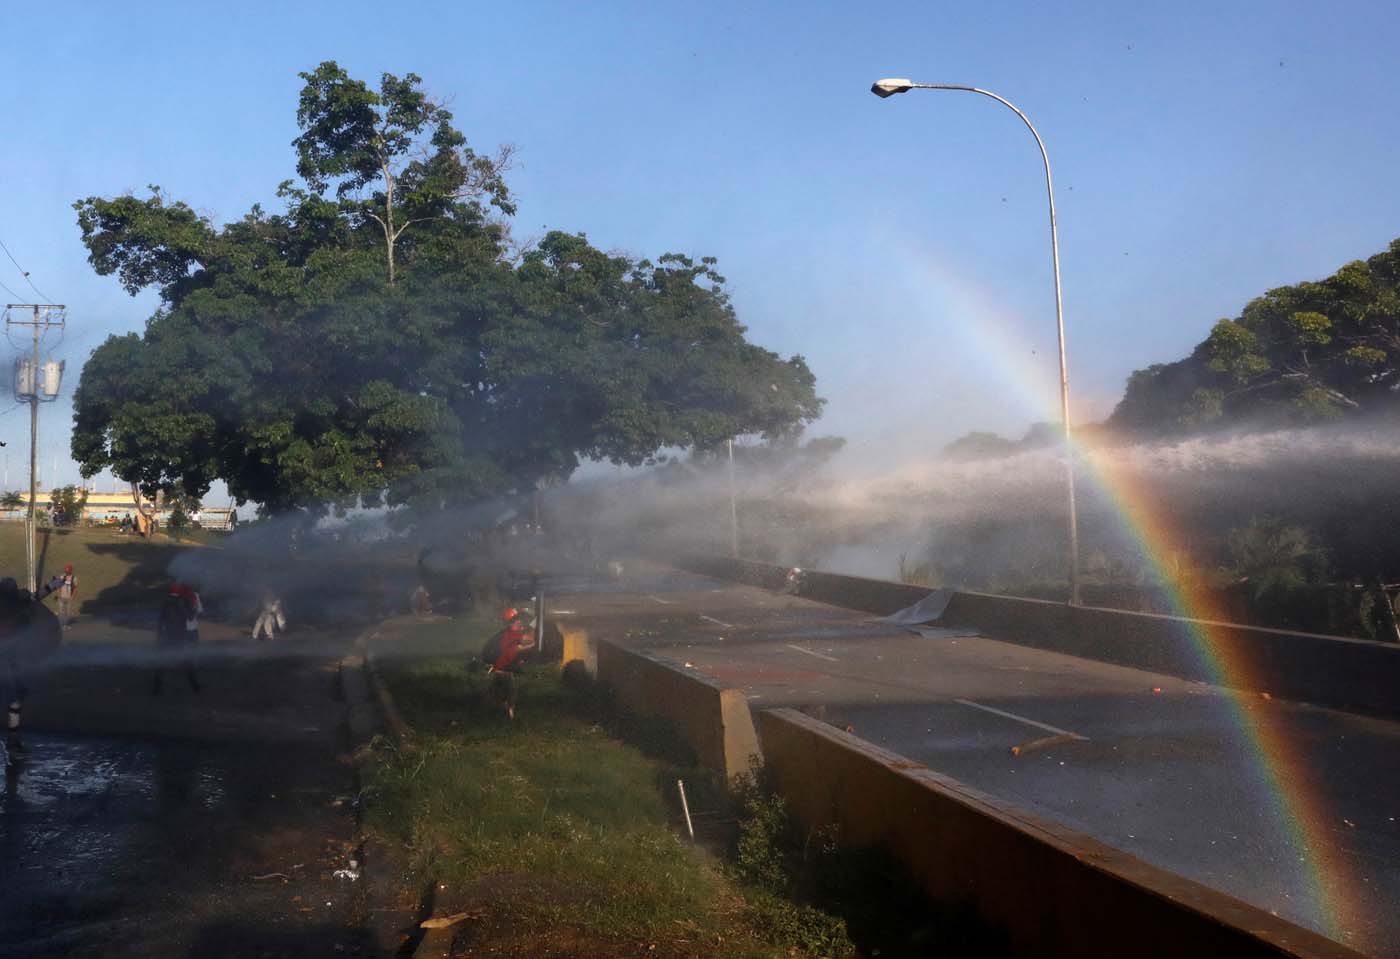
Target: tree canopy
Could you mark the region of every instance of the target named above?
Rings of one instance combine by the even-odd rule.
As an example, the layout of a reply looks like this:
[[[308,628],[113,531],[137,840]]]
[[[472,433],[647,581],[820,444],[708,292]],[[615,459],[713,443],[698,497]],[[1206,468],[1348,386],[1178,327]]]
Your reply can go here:
[[[1400,242],[1397,238],[1384,253],[1347,264],[1325,280],[1277,288],[1248,303],[1239,317],[1219,320],[1187,359],[1134,371],[1108,425],[1133,432],[1166,433],[1241,423],[1305,423],[1400,409]]]
[[[105,468],[147,491],[182,489],[200,495],[221,478],[236,498],[275,510],[355,503],[445,503],[565,479],[587,457],[639,465],[665,447],[710,448],[735,435],[781,436],[799,430],[820,412],[814,377],[800,355],[786,359],[747,341],[713,260],[666,254],[653,261],[597,250],[582,233],[551,232],[525,253],[513,252],[507,218],[515,209],[503,175],[511,152],[475,153],[447,110],[424,95],[417,75],[384,75],[376,92],[329,61],[304,74],[295,146],[298,178],[279,185],[277,214],[255,205],[242,219],[220,225],[152,186],[147,196],[89,197],[74,204],[90,262],[100,275],[116,275],[128,293],[154,288],[161,302],[142,333],[111,337],[90,356],[76,393],[73,453],[86,476]]]

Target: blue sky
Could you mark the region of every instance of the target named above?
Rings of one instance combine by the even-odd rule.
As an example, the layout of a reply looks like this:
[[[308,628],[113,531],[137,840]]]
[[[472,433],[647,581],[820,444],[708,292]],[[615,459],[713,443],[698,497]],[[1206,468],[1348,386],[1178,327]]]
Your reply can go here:
[[[907,452],[929,450],[973,427],[1014,433],[1054,410],[1054,331],[1043,179],[1033,141],[1009,110],[970,94],[916,92],[881,102],[867,88],[879,76],[982,85],[1015,101],[1042,130],[1056,174],[1072,388],[1078,418],[1105,416],[1133,368],[1180,357],[1219,319],[1267,288],[1322,275],[1399,237],[1400,77],[1394,50],[1400,16],[1394,3],[934,4],[663,3],[68,3],[7,5],[0,23],[6,149],[0,152],[0,236],[46,294],[69,305],[72,326],[55,353],[75,368],[108,333],[139,329],[154,306],[88,268],[70,204],[78,197],[142,189],[151,182],[220,220],[235,218],[293,174],[297,72],[334,58],[360,77],[417,71],[431,92],[448,99],[475,146],[517,145],[518,237],[556,228],[586,232],[597,245],[650,256],[670,250],[717,256],[753,340],[808,358],[831,405],[818,431],[896,442]],[[62,483],[77,479],[66,452],[69,410],[64,402],[44,410],[42,460]],[[25,416],[0,415],[16,486]],[[3,257],[0,281],[27,301],[33,291]]]

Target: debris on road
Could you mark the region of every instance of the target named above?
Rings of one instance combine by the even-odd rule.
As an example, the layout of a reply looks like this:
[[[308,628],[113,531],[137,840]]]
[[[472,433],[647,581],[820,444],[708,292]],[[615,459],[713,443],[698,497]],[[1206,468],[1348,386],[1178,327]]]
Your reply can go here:
[[[468,919],[480,918],[485,914],[483,909],[474,911],[461,912],[439,917],[432,917],[421,922],[419,928],[428,929],[446,928]]]
[[[1067,742],[1081,741],[1083,737],[1070,733],[1060,733],[1036,739],[1011,747],[1010,751],[1013,756],[1020,756],[1032,751]]]

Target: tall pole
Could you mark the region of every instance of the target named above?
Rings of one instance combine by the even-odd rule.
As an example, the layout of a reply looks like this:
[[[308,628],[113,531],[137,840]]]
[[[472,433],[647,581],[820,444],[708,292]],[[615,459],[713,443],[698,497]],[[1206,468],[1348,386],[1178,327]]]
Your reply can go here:
[[[728,462],[728,478],[730,510],[731,557],[738,558],[739,552],[739,542],[737,516],[737,511],[733,449],[733,439],[729,438],[727,442]]]
[[[36,543],[36,489],[39,371],[39,349],[41,334],[39,307],[34,306],[31,378],[31,435],[28,534],[27,540],[28,586],[31,595],[37,594]]]
[[[31,427],[29,494],[26,543],[28,587],[32,595],[37,591],[37,554],[35,542],[37,519],[37,460],[38,410],[43,391],[42,372],[40,365],[40,345],[43,333],[53,326],[62,327],[65,323],[63,316],[64,307],[59,304],[8,304],[7,310],[21,309],[32,310],[32,320],[18,320],[6,314],[6,325],[29,325],[32,329],[32,347],[27,395],[23,389],[23,378],[15,387],[20,399],[28,398],[31,409],[30,423]],[[58,319],[53,318],[54,313],[58,314]]]
[[[1043,140],[1027,116],[1011,102],[993,92],[978,87],[944,84],[922,84],[901,80],[878,81],[871,90],[883,98],[912,89],[950,90],[976,93],[997,101],[1015,113],[1030,131],[1041,153],[1045,173],[1049,215],[1059,360],[1060,402],[1065,448],[1065,478],[1068,503],[1068,563],[1069,605],[1080,605],[1079,556],[1074,461],[1068,387],[1066,341],[1063,314],[1057,223],[1050,163]]]

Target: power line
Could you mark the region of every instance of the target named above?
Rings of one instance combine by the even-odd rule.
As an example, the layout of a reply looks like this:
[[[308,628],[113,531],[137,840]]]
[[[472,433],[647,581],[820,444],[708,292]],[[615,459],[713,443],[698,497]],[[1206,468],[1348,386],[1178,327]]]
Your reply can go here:
[[[52,300],[37,287],[30,278],[29,272],[23,269],[13,255],[7,246],[0,239],[0,250],[3,250],[6,255],[23,277],[28,285],[48,304],[52,305]],[[11,291],[11,295],[19,297]]]
[[[17,300],[21,298],[19,294],[18,294],[2,282],[0,282],[0,289],[4,290],[12,297]]]

